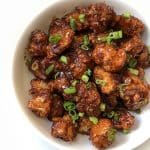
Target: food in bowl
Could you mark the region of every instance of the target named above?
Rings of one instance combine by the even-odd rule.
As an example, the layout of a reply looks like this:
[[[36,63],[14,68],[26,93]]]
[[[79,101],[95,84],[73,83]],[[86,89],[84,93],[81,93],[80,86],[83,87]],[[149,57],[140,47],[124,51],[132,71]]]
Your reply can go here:
[[[115,141],[115,135],[117,131],[128,133],[132,128],[136,119],[130,111],[139,111],[144,105],[148,104],[149,86],[144,79],[144,68],[149,67],[149,53],[148,48],[143,42],[141,37],[144,30],[144,25],[141,20],[133,16],[128,12],[118,16],[113,9],[104,3],[100,3],[98,4],[93,4],[86,7],[76,7],[75,10],[67,14],[61,18],[53,18],[50,24],[48,33],[38,30],[32,31],[26,51],[26,62],[29,69],[33,74],[35,78],[31,80],[31,88],[29,91],[31,98],[28,102],[28,108],[32,110],[38,117],[46,117],[53,122],[51,132],[52,136],[59,138],[65,141],[73,141],[77,135],[77,133],[86,134],[94,145],[99,149],[107,148],[109,146]]]

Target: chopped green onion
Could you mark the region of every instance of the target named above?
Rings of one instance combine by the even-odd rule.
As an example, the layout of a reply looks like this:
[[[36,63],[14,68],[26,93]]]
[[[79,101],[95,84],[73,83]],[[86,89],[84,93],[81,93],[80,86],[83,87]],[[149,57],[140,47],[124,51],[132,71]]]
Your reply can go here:
[[[74,32],[76,29],[76,23],[74,18],[70,18],[70,26]]]
[[[64,101],[64,102],[63,106],[66,111],[70,111],[75,109],[75,104],[73,102],[69,101]]]
[[[72,86],[68,88],[66,88],[64,89],[64,93],[67,94],[72,94],[76,93],[76,88]]]
[[[83,117],[84,115],[84,113],[80,112],[78,113],[79,117]]]
[[[119,120],[119,114],[117,113],[115,113],[113,117],[114,120],[117,121]]]
[[[89,77],[86,75],[82,75],[81,79],[86,83],[89,81]]]
[[[127,69],[131,72],[129,73],[133,73],[132,74],[137,76],[139,73],[140,72],[136,69],[130,68]]]
[[[62,38],[62,36],[58,34],[54,35],[51,35],[49,38],[49,42],[54,43],[52,44],[57,44]]]
[[[115,112],[114,111],[110,111],[112,112],[107,113],[107,117],[110,119],[114,117]]]
[[[102,87],[106,85],[106,81],[104,80],[96,79],[96,81],[95,81],[97,85],[101,85]]]
[[[91,117],[89,117],[89,119],[92,123],[93,121],[93,124],[97,124],[98,122],[98,118],[97,118],[93,116]]]
[[[129,84],[120,84],[118,88],[119,88],[119,92],[122,97],[124,95],[124,91],[123,93],[124,90],[124,87]]]
[[[51,64],[46,70],[45,72],[47,76],[48,75],[52,72],[54,68],[54,64]]]
[[[100,105],[100,109],[101,111],[105,111],[106,107],[106,104],[105,103],[101,103]]]
[[[123,15],[124,17],[129,19],[131,16],[130,12],[125,12]]]
[[[34,71],[38,70],[39,66],[38,62],[36,61],[34,61],[31,66],[31,69]]]
[[[77,114],[75,110],[71,110],[70,109],[69,114],[71,117],[73,121],[74,124],[75,122],[75,121],[79,119],[79,115]]]
[[[76,85],[79,81],[78,80],[74,80],[72,83],[72,86],[76,86]]]
[[[92,74],[92,73],[91,69],[86,69],[88,70],[84,73],[87,74],[89,76],[93,75]]]
[[[124,134],[128,134],[130,131],[128,129],[124,129],[123,132]]]
[[[129,63],[128,65],[130,66],[128,67],[135,68],[137,64],[137,60],[134,58],[130,58]]]
[[[85,14],[80,14],[79,17],[79,21],[82,23],[84,23],[85,19]]]
[[[111,142],[115,140],[116,129],[112,128],[108,131],[107,135],[108,137],[108,141],[109,141]]]
[[[58,79],[57,78],[60,74],[60,72],[57,72],[54,77],[54,79]]]
[[[87,90],[88,89],[91,88],[91,83],[89,81],[86,85]]]
[[[81,49],[85,50],[89,50],[89,47],[86,45],[81,45]]]
[[[62,55],[60,58],[60,62],[65,63],[63,64],[67,64],[68,63],[67,58],[67,57]]]
[[[86,46],[90,44],[89,40],[88,35],[84,35],[83,40],[83,45],[87,45]]]
[[[139,109],[135,110],[136,113],[139,114],[141,113],[141,109]]]

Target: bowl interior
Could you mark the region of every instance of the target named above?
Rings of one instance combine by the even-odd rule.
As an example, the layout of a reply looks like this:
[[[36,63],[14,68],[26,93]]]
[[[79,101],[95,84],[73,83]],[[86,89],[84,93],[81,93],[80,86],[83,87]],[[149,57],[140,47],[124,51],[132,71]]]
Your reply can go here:
[[[34,115],[31,111],[27,109],[26,105],[28,98],[29,100],[28,91],[30,87],[30,84],[29,84],[32,77],[33,77],[24,64],[24,52],[28,42],[28,38],[29,38],[31,32],[36,29],[40,29],[45,31],[47,32],[51,18],[55,16],[59,17],[64,15],[67,12],[71,10],[76,6],[83,5],[87,5],[91,3],[100,2],[102,1],[100,0],[84,0],[80,1],[70,0],[62,0],[60,1],[56,1],[43,11],[35,18],[33,20],[28,26],[24,32],[23,32],[21,37],[16,48],[14,59],[13,70],[13,77],[15,89],[18,100],[18,102],[21,108],[25,115],[35,128],[37,132],[38,131],[39,131],[47,141],[62,149],[69,149],[76,150],[80,148],[88,150],[93,149],[95,149],[89,141],[88,141],[88,136],[78,135],[75,141],[71,143],[66,143],[61,140],[53,138],[50,134],[51,123],[47,120],[46,119],[42,119]],[[109,148],[112,149],[130,149],[138,145],[142,142],[147,139],[149,135],[147,134],[146,130],[148,130],[148,125],[146,121],[148,120],[148,114],[150,114],[149,107],[150,109],[150,104],[143,109],[142,115],[136,116],[136,121],[135,126],[131,134],[127,135],[123,135],[119,133],[116,139],[116,142]],[[134,15],[140,18],[145,22],[144,20],[144,16],[140,15],[137,10],[131,7],[125,3],[123,3],[118,0],[107,0],[106,3],[112,6],[118,14],[122,14],[123,12],[128,11],[132,13]],[[146,44],[148,44],[148,42],[150,35],[150,31],[148,27],[149,26],[146,26],[146,30],[144,36],[143,34],[143,38]],[[146,71],[146,78],[149,82],[150,84],[150,71],[148,68]],[[135,142],[135,137],[139,137],[136,140]]]

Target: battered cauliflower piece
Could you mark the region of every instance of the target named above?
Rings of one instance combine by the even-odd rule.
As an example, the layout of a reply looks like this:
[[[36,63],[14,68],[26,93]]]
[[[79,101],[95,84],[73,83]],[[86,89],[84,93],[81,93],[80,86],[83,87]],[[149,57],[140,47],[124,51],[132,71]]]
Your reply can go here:
[[[120,71],[123,67],[126,61],[126,54],[124,50],[122,49],[118,49],[118,50],[111,46],[112,45],[103,44],[99,44],[101,45],[96,45],[95,49],[93,51],[92,55],[93,59],[95,62],[95,63],[99,65],[107,71],[110,72],[115,72]]]
[[[51,132],[52,136],[57,137],[55,138],[60,138],[65,141],[73,141],[77,134],[75,124],[73,124],[73,123],[70,116],[69,115],[65,115],[65,116],[62,117],[64,118],[54,118],[53,121]]]
[[[107,119],[100,119],[100,120],[97,125],[95,125],[91,128],[90,133],[90,140],[92,141],[93,145],[97,147],[99,149],[104,149],[111,145],[114,142],[115,138],[116,131],[113,127],[113,122],[112,124],[111,120]]]

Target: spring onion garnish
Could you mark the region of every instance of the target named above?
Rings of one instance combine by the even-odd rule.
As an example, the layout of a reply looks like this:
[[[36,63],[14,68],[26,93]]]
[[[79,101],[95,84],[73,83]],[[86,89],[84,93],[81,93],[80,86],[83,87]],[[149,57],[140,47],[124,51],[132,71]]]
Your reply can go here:
[[[91,88],[91,82],[87,82],[89,83],[86,83],[86,87],[87,89]]]
[[[45,74],[48,75],[52,72],[54,68],[54,64],[52,64],[46,69]]]
[[[89,77],[88,76],[84,74],[84,76],[83,74],[81,78],[86,84],[89,80]]]
[[[108,137],[108,141],[109,141],[111,142],[115,140],[116,129],[112,128],[108,131],[107,135]]]
[[[100,105],[100,109],[101,111],[105,111],[106,107],[106,104],[105,103],[101,103]]]
[[[89,50],[89,44],[90,44],[89,40],[88,35],[84,35],[83,40],[83,44],[81,46],[82,49],[85,50]]]
[[[95,83],[98,85],[101,85],[102,87],[106,85],[106,81],[104,80],[96,79]]]
[[[64,108],[67,112],[68,110],[68,112],[71,117],[73,121],[74,124],[75,122],[75,121],[79,119],[79,115],[77,114],[75,110],[76,108],[74,103],[70,101],[65,101],[63,105]]]
[[[76,85],[79,81],[78,80],[74,80],[72,83],[72,86],[76,86]]]
[[[119,120],[119,114],[117,113],[115,113],[113,117],[114,120],[117,121]]]
[[[60,74],[60,72],[57,72],[54,77],[54,79],[57,79]]]
[[[129,73],[133,73],[132,74],[137,76],[139,73],[140,72],[136,69],[130,68],[127,69],[131,72]]]
[[[84,115],[84,113],[82,112],[80,112],[78,113],[79,117],[83,117]]]
[[[129,63],[130,64],[128,64],[130,68],[135,68],[137,64],[137,60],[134,58],[130,58]]]
[[[75,19],[71,17],[70,20],[70,26],[74,32],[76,29],[76,24]]]
[[[123,36],[121,29],[120,31],[110,32],[108,36],[102,37],[103,38],[98,37],[98,41],[99,40],[103,42],[108,42],[106,43],[111,44],[111,41],[114,40],[121,39]]]
[[[39,66],[37,61],[34,61],[31,67],[32,70],[34,71],[38,70]]]
[[[97,118],[93,116],[91,117],[89,117],[89,119],[93,124],[97,124],[98,122],[98,118]]]
[[[124,87],[129,84],[120,84],[118,88],[119,88],[119,92],[122,97],[124,94]]]
[[[76,93],[76,88],[72,86],[71,87],[65,88],[64,91],[65,94],[72,94]]]
[[[126,12],[122,15],[126,18],[129,19],[131,16],[130,12]]]
[[[67,57],[62,55],[60,58],[60,62],[65,63],[63,64],[67,64],[68,63],[67,58]]]
[[[124,134],[128,134],[130,131],[128,129],[124,129],[123,132]]]
[[[92,73],[91,69],[86,69],[88,70],[84,73],[87,74],[89,76],[93,75],[92,74]]]
[[[115,113],[116,112],[112,111],[110,112],[109,112],[106,114],[109,119],[113,118]]]
[[[84,23],[85,19],[85,14],[80,14],[79,17],[79,21],[82,23]]]
[[[49,38],[49,42],[55,44],[57,44],[62,38],[62,36],[58,34],[54,34],[56,35],[51,35]]]

